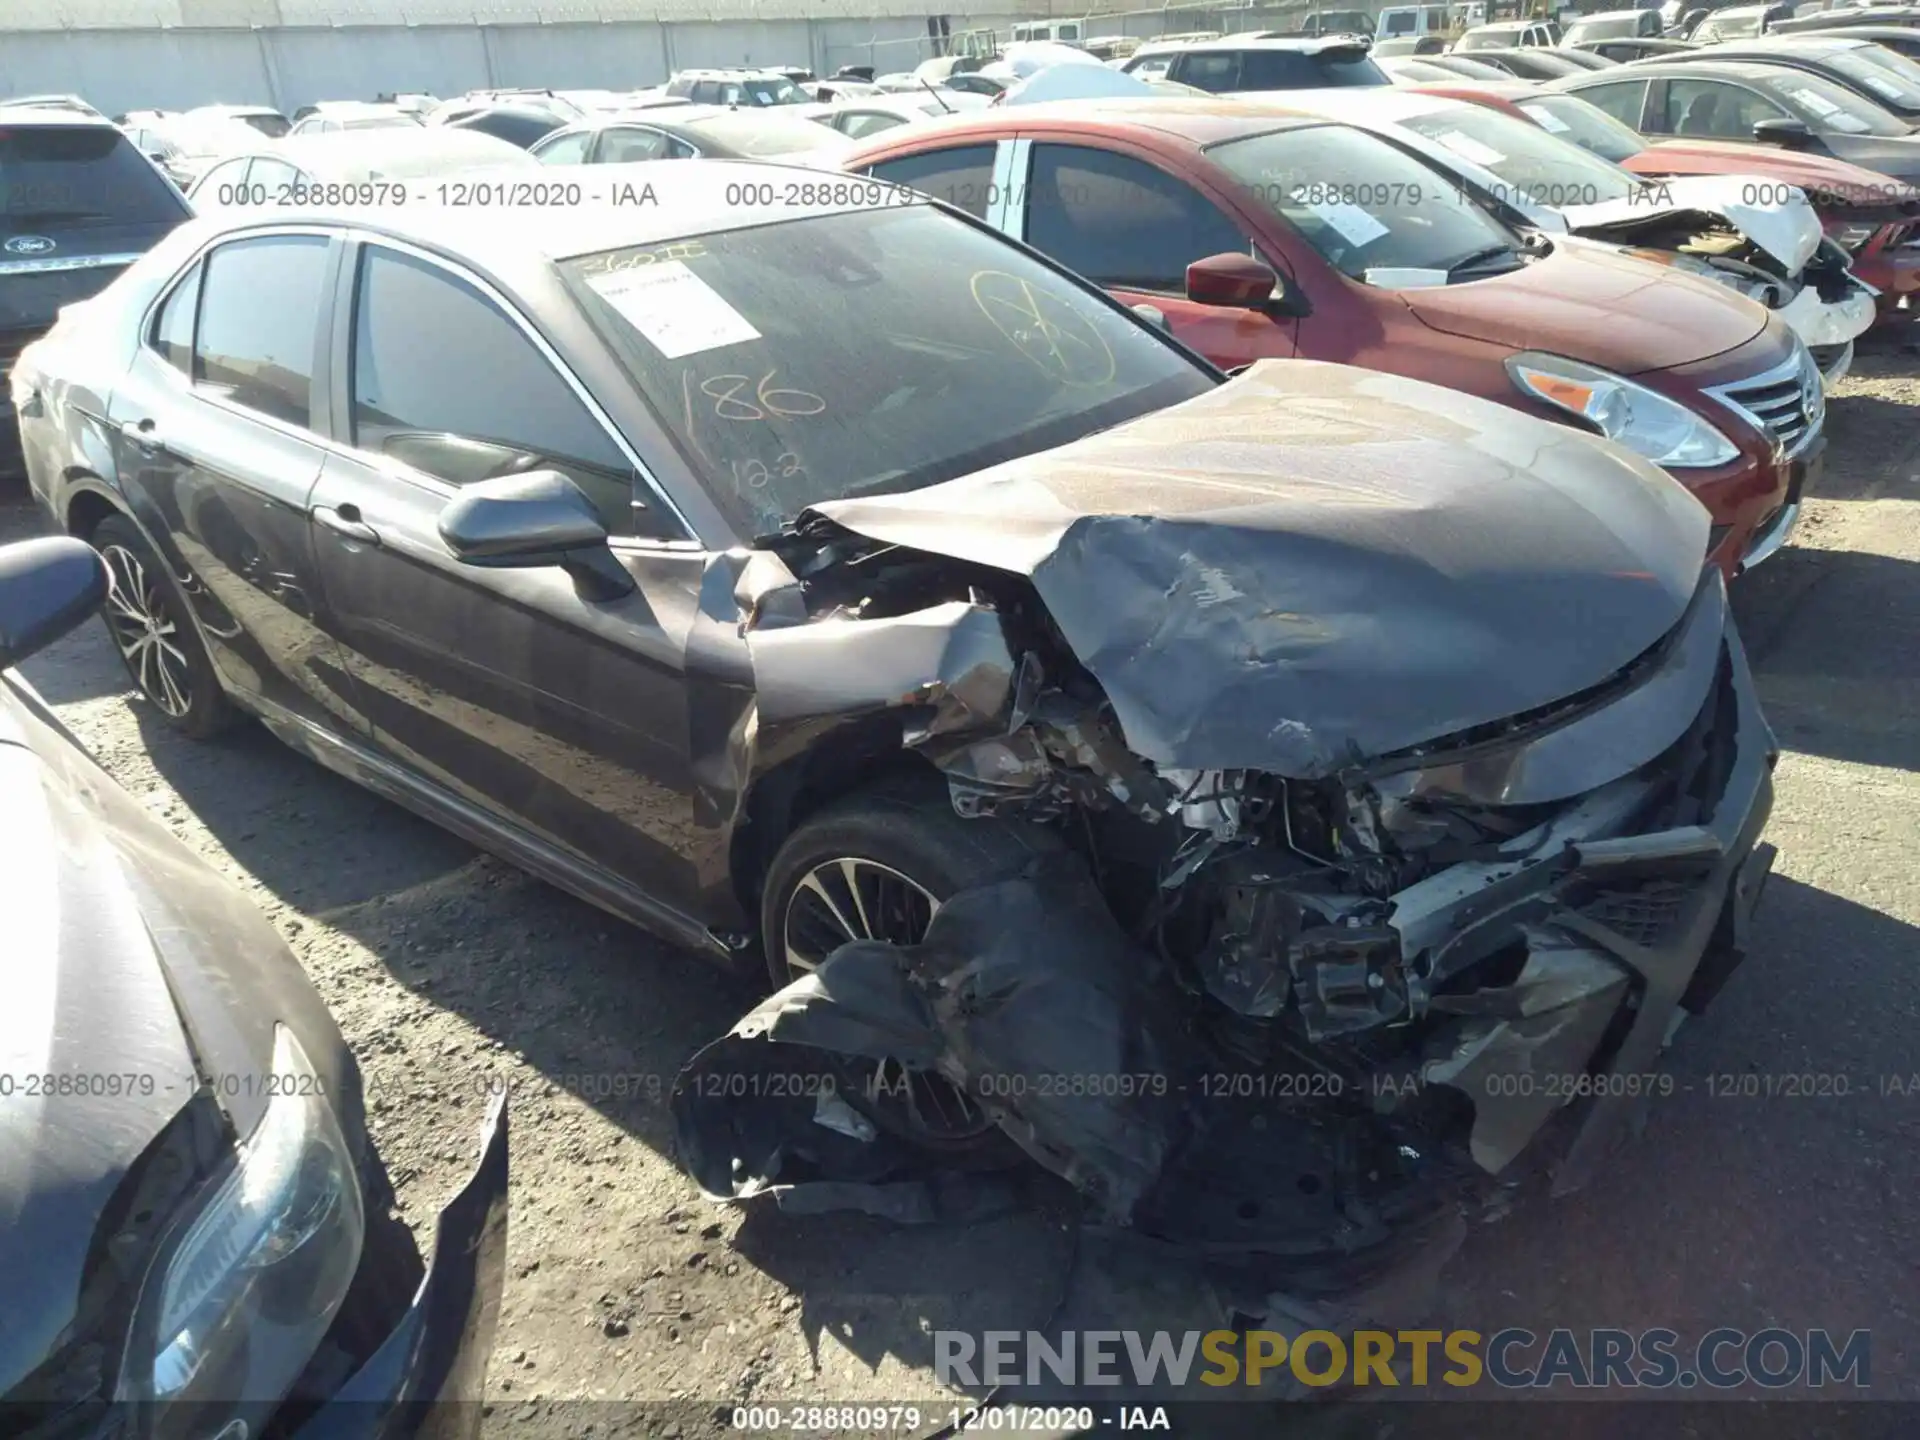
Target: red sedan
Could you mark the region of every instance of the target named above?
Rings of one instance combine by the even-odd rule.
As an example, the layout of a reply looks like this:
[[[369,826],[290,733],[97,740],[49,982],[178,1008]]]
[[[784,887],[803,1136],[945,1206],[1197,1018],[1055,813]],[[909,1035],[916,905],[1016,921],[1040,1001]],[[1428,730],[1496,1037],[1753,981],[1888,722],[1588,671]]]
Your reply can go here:
[[[1253,102],[1154,98],[1011,107],[900,129],[851,153],[844,165],[942,198],[1092,279],[1129,303],[1154,307],[1177,337],[1225,368],[1289,355],[1343,362],[1439,383],[1602,434],[1664,466],[1705,503],[1714,520],[1713,556],[1730,575],[1774,553],[1793,527],[1803,482],[1823,443],[1823,384],[1805,347],[1765,308],[1720,286],[1588,241],[1519,235],[1473,204],[1438,170],[1370,133]]]

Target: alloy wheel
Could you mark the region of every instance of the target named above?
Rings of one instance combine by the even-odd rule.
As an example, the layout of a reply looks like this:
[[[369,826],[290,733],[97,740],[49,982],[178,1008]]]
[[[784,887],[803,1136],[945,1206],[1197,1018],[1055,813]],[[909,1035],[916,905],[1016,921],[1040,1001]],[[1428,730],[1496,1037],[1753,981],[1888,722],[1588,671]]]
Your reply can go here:
[[[789,975],[795,979],[818,968],[832,951],[850,940],[871,939],[904,946],[921,941],[941,904],[923,885],[893,868],[864,858],[842,857],[821,862],[801,877],[788,899],[782,931],[783,951]],[[860,1108],[882,1127],[924,1144],[949,1146],[975,1139],[995,1129],[994,1122],[978,1104],[943,1076],[909,1068],[892,1060],[854,1062],[848,1076]]]
[[[104,614],[116,644],[131,675],[146,698],[173,719],[186,716],[194,701],[192,672],[185,652],[179,646],[177,629],[165,606],[164,579],[148,571],[140,557],[121,545],[107,545],[102,552],[109,570],[110,584]]]

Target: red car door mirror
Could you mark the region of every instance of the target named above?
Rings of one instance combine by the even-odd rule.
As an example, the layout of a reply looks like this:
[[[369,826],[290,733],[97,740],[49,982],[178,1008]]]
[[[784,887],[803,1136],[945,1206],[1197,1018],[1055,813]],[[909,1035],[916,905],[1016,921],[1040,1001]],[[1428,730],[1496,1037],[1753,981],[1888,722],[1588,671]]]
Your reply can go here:
[[[1247,254],[1225,253],[1206,257],[1189,264],[1186,274],[1186,295],[1189,300],[1199,304],[1253,309],[1264,307],[1281,287],[1276,271]]]

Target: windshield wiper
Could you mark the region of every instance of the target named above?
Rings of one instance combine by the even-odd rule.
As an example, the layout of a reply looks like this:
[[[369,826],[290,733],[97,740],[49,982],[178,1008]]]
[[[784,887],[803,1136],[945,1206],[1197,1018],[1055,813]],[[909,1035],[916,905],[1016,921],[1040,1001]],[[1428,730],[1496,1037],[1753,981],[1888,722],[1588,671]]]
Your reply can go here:
[[[1475,268],[1493,260],[1506,257],[1513,257],[1517,259],[1520,253],[1507,244],[1503,242],[1471,253],[1448,267],[1446,272],[1449,280],[1461,272]]]

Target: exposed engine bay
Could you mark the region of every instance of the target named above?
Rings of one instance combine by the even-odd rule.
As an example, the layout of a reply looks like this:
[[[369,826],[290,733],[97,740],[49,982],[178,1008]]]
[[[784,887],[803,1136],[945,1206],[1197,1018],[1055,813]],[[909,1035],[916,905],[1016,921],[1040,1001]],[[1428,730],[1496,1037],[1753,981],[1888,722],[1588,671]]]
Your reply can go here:
[[[919,943],[849,942],[693,1059],[674,1095],[682,1155],[708,1193],[739,1198],[771,1190],[797,1206],[845,1204],[924,1219],[942,1210],[926,1186],[941,1157],[916,1150],[869,1093],[739,1094],[701,1076],[799,1064],[848,1084],[847,1057],[942,1077],[1030,1158],[1076,1185],[1108,1220],[1187,1243],[1314,1259],[1382,1251],[1535,1152],[1563,1191],[1588,1179],[1623,1122],[1654,1096],[1651,1080],[1682,1009],[1701,1009],[1739,961],[1772,848],[1756,843],[1769,806],[1772,751],[1717,571],[1604,561],[1605,602],[1558,598],[1601,624],[1582,684],[1567,684],[1565,622],[1502,618],[1508,672],[1482,659],[1464,616],[1399,604],[1434,583],[1470,600],[1464,550],[1365,577],[1367,622],[1353,624],[1334,585],[1311,617],[1268,567],[1238,563],[1304,522],[1187,524],[1125,513],[1065,519],[1088,499],[1054,462],[951,483],[990,501],[977,547],[932,491],[825,505],[752,555],[735,589],[768,728],[826,711],[885,717],[880,732],[935,771],[953,810],[975,824],[1031,827],[1050,841],[1025,871],[943,900]],[[1635,528],[1624,521],[1554,547],[1557,586],[1575,586],[1579,544],[1607,550]],[[1189,402],[1217,451],[1236,442],[1231,400]],[[1350,540],[1393,508],[1391,487],[1369,477],[1370,511],[1342,522]],[[853,676],[826,659],[852,626],[869,661]],[[1343,571],[1350,551],[1297,566],[1302,586]],[[1127,426],[1066,450],[1138,447]],[[1406,555],[1423,553],[1405,510],[1391,526]],[[1563,1109],[1578,1119],[1553,1146],[1534,1147]],[[1430,513],[1445,477],[1417,481]],[[1388,690],[1380,667],[1414,671]]]
[[[1639,247],[1629,252],[1703,275],[1779,311],[1809,288],[1824,305],[1846,301],[1858,288],[1851,274],[1847,252],[1830,240],[1824,240],[1804,267],[1794,272],[1729,224],[1722,222],[1700,226],[1678,223],[1657,233],[1635,235]]]
[[[1561,215],[1573,234],[1629,247],[1636,256],[1697,274],[1752,298],[1781,315],[1807,345],[1815,348],[1846,345],[1871,326],[1875,316],[1874,292],[1851,273],[1851,258],[1842,246],[1823,235],[1816,211],[1798,190],[1752,177],[1692,176],[1649,182],[1646,194],[1619,201],[1559,207]],[[1752,196],[1789,193],[1793,198],[1760,204]]]

